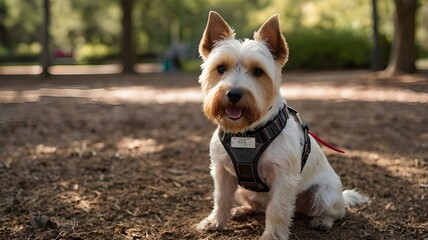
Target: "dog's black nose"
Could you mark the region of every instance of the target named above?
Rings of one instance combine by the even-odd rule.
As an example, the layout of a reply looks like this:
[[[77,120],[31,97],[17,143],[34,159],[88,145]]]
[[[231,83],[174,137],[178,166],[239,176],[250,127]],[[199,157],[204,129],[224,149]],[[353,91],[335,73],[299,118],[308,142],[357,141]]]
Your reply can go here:
[[[230,102],[235,103],[239,101],[241,100],[239,99],[241,99],[243,95],[243,91],[241,89],[237,88],[233,88],[229,90],[228,90],[226,94],[226,95],[228,98]]]

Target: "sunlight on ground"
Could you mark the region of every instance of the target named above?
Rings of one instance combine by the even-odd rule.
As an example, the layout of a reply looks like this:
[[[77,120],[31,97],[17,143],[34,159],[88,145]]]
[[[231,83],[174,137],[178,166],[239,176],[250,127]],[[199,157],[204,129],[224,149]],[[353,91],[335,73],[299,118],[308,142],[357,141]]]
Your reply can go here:
[[[158,144],[156,140],[152,138],[146,139],[135,139],[127,137],[121,139],[118,144],[119,148],[120,149],[124,149],[131,150],[138,149],[140,154],[154,153],[162,151],[164,147],[162,144]]]
[[[83,98],[92,101],[103,102],[111,104],[132,103],[139,103],[143,104],[152,103],[157,103],[161,104],[170,103],[197,103],[202,102],[203,95],[199,87],[158,89],[153,87],[137,86],[133,87],[118,87],[102,89],[51,88],[44,88],[37,90],[26,90],[22,91],[0,90],[0,102],[6,103],[35,102],[39,101],[41,97],[60,97]],[[348,101],[389,102],[422,103],[428,103],[428,93],[422,93],[396,88],[388,88],[352,86],[305,86],[302,84],[289,84],[281,88],[281,93],[289,100],[325,100]]]
[[[387,88],[377,88],[373,87],[369,88],[365,87],[353,86],[338,87],[334,86],[313,86],[289,85],[282,88],[282,95],[288,99],[299,100],[303,99],[308,100],[337,100],[379,102],[401,102],[428,103],[428,93],[419,93],[401,89]]]
[[[97,74],[114,74],[119,73],[123,70],[120,64],[105,64],[103,65],[56,65],[49,67],[50,73],[54,75],[74,75]],[[42,73],[42,67],[38,65],[24,65],[20,66],[0,66],[0,74],[5,75],[37,75]],[[162,72],[162,65],[154,63],[152,64],[148,64],[135,64],[134,70],[138,73],[157,73]]]
[[[428,163],[423,159],[414,158],[413,161],[406,161],[409,157],[394,155],[371,151],[351,150],[346,151],[346,156],[350,158],[354,157],[361,158],[363,162],[364,162],[370,165],[374,163],[378,166],[385,169],[393,176],[401,178],[406,180],[413,184],[421,185],[428,182],[428,177],[422,177],[415,180],[418,182],[413,182],[414,177],[415,175],[424,176],[425,172],[423,166],[427,165]],[[428,196],[424,195],[423,194],[423,198],[428,198]]]
[[[37,75],[42,73],[42,67],[38,65],[34,65],[30,66],[0,66],[0,74],[5,75]]]

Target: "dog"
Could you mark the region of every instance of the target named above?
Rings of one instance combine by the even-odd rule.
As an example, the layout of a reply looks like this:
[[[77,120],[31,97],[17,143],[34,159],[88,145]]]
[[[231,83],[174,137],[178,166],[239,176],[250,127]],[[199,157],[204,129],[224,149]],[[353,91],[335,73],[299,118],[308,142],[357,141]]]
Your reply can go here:
[[[269,18],[254,35],[254,39],[236,40],[234,31],[218,13],[211,11],[199,47],[199,52],[203,62],[201,66],[202,70],[199,80],[204,96],[202,109],[205,116],[219,127],[213,134],[210,144],[211,174],[214,181],[214,206],[212,212],[196,226],[199,231],[221,230],[231,217],[238,217],[264,210],[266,217],[265,229],[260,239],[288,239],[294,213],[302,213],[311,217],[310,224],[313,228],[324,230],[330,229],[336,219],[344,218],[345,208],[366,202],[368,198],[353,190],[342,191],[342,183],[313,137],[308,135],[308,128],[299,113],[287,105],[280,94],[280,88],[282,69],[288,59],[289,51],[287,43],[280,30],[279,16],[275,15]],[[234,207],[235,202],[240,205]]]

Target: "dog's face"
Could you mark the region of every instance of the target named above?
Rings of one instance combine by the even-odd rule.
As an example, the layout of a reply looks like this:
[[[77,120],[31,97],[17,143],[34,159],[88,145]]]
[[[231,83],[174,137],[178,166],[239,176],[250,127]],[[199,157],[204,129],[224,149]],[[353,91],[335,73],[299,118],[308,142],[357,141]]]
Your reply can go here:
[[[230,132],[239,132],[244,131],[259,121],[269,110],[275,98],[279,93],[279,85],[281,81],[281,70],[288,57],[288,50],[286,42],[280,31],[278,15],[276,15],[267,20],[259,30],[254,33],[254,40],[246,39],[242,41],[234,39],[234,32],[219,14],[215,12],[210,12],[208,22],[199,47],[199,52],[204,62],[199,80],[205,95],[203,103],[203,111],[207,118],[216,124],[220,125],[223,130]]]

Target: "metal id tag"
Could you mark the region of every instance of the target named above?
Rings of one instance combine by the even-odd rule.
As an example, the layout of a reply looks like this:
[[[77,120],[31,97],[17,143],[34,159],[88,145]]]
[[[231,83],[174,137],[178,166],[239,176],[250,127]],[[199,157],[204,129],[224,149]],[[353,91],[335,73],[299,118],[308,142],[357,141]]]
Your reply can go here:
[[[232,137],[231,140],[231,147],[236,148],[255,148],[256,146],[256,142],[254,137]]]

